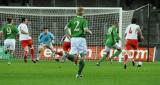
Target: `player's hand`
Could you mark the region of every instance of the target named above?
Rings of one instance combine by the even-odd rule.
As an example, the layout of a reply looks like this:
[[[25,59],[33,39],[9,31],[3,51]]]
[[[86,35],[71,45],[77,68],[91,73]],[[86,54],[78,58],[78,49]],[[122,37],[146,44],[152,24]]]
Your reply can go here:
[[[93,34],[92,31],[88,32],[92,35]]]
[[[141,40],[143,41],[144,40],[144,36],[141,36]]]

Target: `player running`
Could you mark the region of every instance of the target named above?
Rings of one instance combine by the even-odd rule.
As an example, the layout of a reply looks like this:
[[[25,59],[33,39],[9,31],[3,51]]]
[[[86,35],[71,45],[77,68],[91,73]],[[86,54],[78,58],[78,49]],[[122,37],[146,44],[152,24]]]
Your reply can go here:
[[[140,39],[143,40],[144,40],[144,38],[141,31],[140,26],[136,24],[137,20],[134,18],[133,18],[131,23],[133,24],[128,25],[125,32],[125,40],[126,44],[125,42],[126,55],[124,57],[124,69],[128,68],[127,67],[127,66],[126,62],[127,64],[128,55],[130,55],[129,49],[130,50],[135,50],[133,56],[132,63],[134,67],[135,63],[138,47],[138,36],[140,36]]]
[[[110,26],[106,34],[105,48],[104,53],[102,57],[96,64],[98,66],[100,66],[101,62],[105,60],[107,56],[108,57],[109,57],[110,49],[112,48],[117,50],[110,58],[111,63],[113,61],[111,60],[115,57],[119,56],[119,55],[122,51],[122,50],[118,43],[119,39],[120,39],[118,33],[118,27],[117,23],[113,23],[115,24],[112,24],[111,28]]]
[[[85,18],[84,20],[83,13],[84,15],[84,9],[81,7],[79,7],[76,12],[77,14],[77,16],[76,16],[69,21],[67,25],[68,31],[69,29],[69,33],[71,36],[71,46],[70,55],[68,57],[69,60],[73,61],[77,61],[77,54],[81,55],[80,56],[79,67],[78,73],[76,74],[76,78],[82,77],[82,71],[85,65],[85,64],[84,60],[87,53],[87,45],[85,37],[86,32],[90,33],[91,35],[92,33],[88,28],[88,22]]]
[[[16,41],[16,37],[18,34],[18,30],[14,24],[13,23],[13,19],[9,17],[8,19],[7,17],[7,23],[2,26],[2,30],[4,37],[5,41],[4,39],[4,46],[5,54],[9,53],[8,64],[9,66],[11,64],[11,60],[10,62],[11,57],[13,57],[15,49]]]
[[[27,18],[23,18],[21,19],[22,23],[18,26],[19,34],[20,34],[19,39],[21,41],[21,45],[24,50],[24,62],[27,63],[27,59],[29,52],[29,46],[30,48],[31,58],[33,63],[36,63],[34,59],[34,49],[32,37],[31,37],[27,26],[28,22],[28,19]]]
[[[43,57],[44,56],[44,52],[45,48],[49,48],[52,52],[52,56],[54,59],[54,54],[58,54],[58,55],[62,56],[62,53],[60,52],[56,52],[53,47],[55,37],[54,36],[51,32],[48,31],[48,28],[44,27],[43,30],[42,34],[41,32],[38,38],[39,43],[40,43],[39,47],[39,51],[40,57]],[[39,57],[37,57],[37,62],[39,59]]]

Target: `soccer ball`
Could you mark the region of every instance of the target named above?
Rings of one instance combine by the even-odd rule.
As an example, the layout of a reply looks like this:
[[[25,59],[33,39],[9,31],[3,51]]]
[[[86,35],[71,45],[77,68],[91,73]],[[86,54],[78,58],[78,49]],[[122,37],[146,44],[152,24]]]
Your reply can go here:
[[[137,64],[138,67],[141,67],[142,66],[142,62],[140,60]]]

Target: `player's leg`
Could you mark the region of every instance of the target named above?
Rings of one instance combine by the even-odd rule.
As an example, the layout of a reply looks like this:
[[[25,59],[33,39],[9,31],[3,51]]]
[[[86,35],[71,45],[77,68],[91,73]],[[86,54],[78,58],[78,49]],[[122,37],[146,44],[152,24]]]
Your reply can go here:
[[[111,59],[111,62],[114,57],[118,57],[122,51],[122,50],[119,44],[117,42],[112,48],[116,49],[116,52],[111,56],[110,61]]]
[[[63,63],[64,61],[65,63],[66,58],[67,60],[67,55],[69,55],[69,51],[71,46],[71,43],[69,42],[64,42],[63,45],[64,54],[61,59]]]
[[[134,52],[132,60],[132,65],[135,66],[136,62],[136,58],[138,51],[137,53],[138,49],[138,40],[133,40],[133,45],[132,46],[134,50]]]
[[[105,51],[104,49],[103,55],[97,63],[97,64],[95,65],[100,66],[100,63],[104,61],[106,58],[107,57],[109,56],[110,51],[110,47],[109,46],[105,46]]]
[[[127,69],[127,64],[128,56],[130,55],[130,51],[132,48],[132,46],[131,42],[133,42],[131,40],[126,40],[125,49],[126,51],[124,57],[124,69]]]
[[[78,60],[77,55],[78,51],[79,43],[77,39],[78,38],[71,38],[71,49],[69,53],[69,55],[67,55],[68,60],[72,61],[73,62],[77,65],[77,58]]]
[[[22,40],[21,43],[21,45],[24,50],[24,62],[27,63],[27,59],[29,51],[28,47],[27,40]]]
[[[15,48],[15,39],[6,39],[4,43],[6,49],[7,49],[8,53],[8,65],[12,64],[11,63],[11,58],[13,57]],[[7,48],[6,48],[6,47],[7,47]]]
[[[78,72],[76,76],[78,79],[78,77],[82,77],[82,72],[84,68],[85,64],[85,62],[84,61],[87,54],[87,48],[86,39],[84,38],[80,38],[79,41],[78,51],[80,54],[79,67]]]
[[[44,56],[44,48],[43,44],[40,44],[38,47],[38,55],[36,59],[36,61],[40,61],[38,60]]]
[[[28,46],[30,46],[31,59],[33,63],[36,63],[35,58],[34,52],[34,48],[32,39],[26,41],[29,41],[27,42]]]
[[[12,63],[11,62],[11,58],[9,50],[10,48],[10,42],[7,38],[5,41],[4,39],[4,51],[6,55],[5,56],[9,58],[7,58],[8,60],[8,64]]]

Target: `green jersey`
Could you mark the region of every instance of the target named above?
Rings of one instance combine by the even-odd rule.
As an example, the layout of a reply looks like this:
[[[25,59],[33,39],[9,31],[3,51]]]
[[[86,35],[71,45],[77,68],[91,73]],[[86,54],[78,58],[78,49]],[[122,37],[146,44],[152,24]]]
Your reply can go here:
[[[119,38],[118,32],[118,28],[114,25],[113,25],[110,27],[109,28],[107,31],[106,36],[106,40],[105,45],[109,46],[113,46],[117,41]]]
[[[18,30],[15,25],[11,24],[6,24],[2,26],[2,31],[4,35],[4,39],[15,39],[17,34],[18,34]]]
[[[77,16],[75,17],[69,21],[69,24],[68,22],[67,26],[69,29],[71,33],[71,36],[74,37],[85,37],[85,34],[84,29],[87,28],[88,28],[88,21],[81,16]]]

